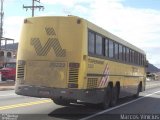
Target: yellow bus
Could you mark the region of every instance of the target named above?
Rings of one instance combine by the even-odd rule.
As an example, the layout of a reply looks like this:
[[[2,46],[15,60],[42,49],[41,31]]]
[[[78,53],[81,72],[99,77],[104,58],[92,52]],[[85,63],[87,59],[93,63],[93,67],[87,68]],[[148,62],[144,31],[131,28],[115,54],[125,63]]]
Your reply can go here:
[[[68,105],[71,103],[88,103],[97,104],[105,109],[110,106],[114,106],[119,98],[132,95],[138,96],[140,92],[145,90],[145,66],[146,56],[144,51],[123,40],[107,31],[84,19],[74,16],[52,16],[48,17],[34,17],[25,19],[22,29],[18,50],[16,81],[16,87],[15,92],[20,95],[45,98],[51,98],[56,104],[63,105]]]

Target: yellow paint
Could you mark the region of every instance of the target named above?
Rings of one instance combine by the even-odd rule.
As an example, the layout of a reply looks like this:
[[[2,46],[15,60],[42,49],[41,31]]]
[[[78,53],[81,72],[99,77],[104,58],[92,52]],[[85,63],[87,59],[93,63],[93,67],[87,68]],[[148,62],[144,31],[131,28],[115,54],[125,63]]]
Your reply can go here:
[[[30,102],[17,104],[12,105],[2,106],[0,107],[0,111],[3,110],[11,109],[15,108],[24,107],[36,105],[40,104],[49,103],[53,101],[51,100],[39,100],[41,101]]]
[[[107,38],[111,39],[140,53],[145,54],[142,50],[136,47],[108,32],[84,19],[77,17],[73,16],[63,17],[41,17],[27,18],[27,23],[23,24],[18,51],[17,61],[25,61],[24,70],[24,78],[16,78],[16,86],[23,85],[39,86],[51,88],[68,88],[68,82],[73,83],[76,78],[78,85],[77,89],[100,88],[104,88],[108,85],[98,86],[102,79],[102,75],[105,69],[107,64],[109,68],[109,81],[113,82],[113,86],[118,80],[120,83],[120,87],[137,86],[141,80],[144,86],[145,74],[145,70],[144,66],[136,66],[129,64],[125,64],[122,62],[116,62],[108,59],[92,57],[88,56],[88,29],[92,30]],[[70,73],[70,63],[79,63],[79,70],[73,69]],[[61,54],[62,50],[66,51],[66,57],[61,57],[57,56],[57,54]],[[21,72],[22,68],[17,66],[17,73]],[[32,42],[36,40],[40,42],[35,42],[33,46]],[[87,74],[96,74],[92,76],[87,76]],[[51,43],[47,42],[52,39]],[[40,53],[44,54],[46,55],[40,55]],[[55,39],[58,43],[56,44]],[[72,79],[69,81],[70,77]]]
[[[36,17],[32,18],[27,18],[27,23],[24,23],[22,28],[19,45],[18,52],[17,60],[24,60],[26,61],[25,72],[25,78],[24,83],[30,85],[61,88],[67,88],[68,86],[68,64],[71,62],[76,63],[80,63],[82,59],[82,52],[87,49],[82,49],[82,43],[84,39],[84,35],[86,36],[83,31],[85,29],[83,20],[81,18],[81,23],[77,24],[78,17]],[[52,66],[49,64],[56,63],[59,62],[66,65],[63,67],[58,67]],[[60,57],[56,55],[58,54],[62,54],[60,50],[65,50],[66,52],[66,56],[64,57]],[[39,41],[39,43],[35,43],[38,47],[36,47],[32,44],[33,40],[35,40]],[[52,44],[47,44],[49,40],[50,40],[53,39]],[[79,75],[79,79],[83,79],[83,75]],[[44,55],[40,55],[37,53],[47,53]],[[82,82],[80,82],[80,86],[82,89]],[[58,42],[54,42],[55,39]],[[46,48],[44,47],[47,46]]]

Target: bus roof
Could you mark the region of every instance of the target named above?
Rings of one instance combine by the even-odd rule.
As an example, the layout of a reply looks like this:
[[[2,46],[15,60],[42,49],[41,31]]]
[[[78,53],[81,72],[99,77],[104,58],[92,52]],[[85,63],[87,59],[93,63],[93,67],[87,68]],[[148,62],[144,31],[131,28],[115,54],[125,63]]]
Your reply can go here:
[[[83,18],[81,18],[77,16],[67,15],[69,16],[49,16],[35,17],[33,18],[46,18],[46,17],[50,18],[54,17],[61,18],[67,18],[71,17],[69,18],[74,18],[78,20],[80,19],[84,21],[87,25],[88,28],[106,37],[123,45],[127,47],[140,53],[145,55],[145,52],[141,49],[135,46],[124,40],[113,34],[102,28],[87,20]]]

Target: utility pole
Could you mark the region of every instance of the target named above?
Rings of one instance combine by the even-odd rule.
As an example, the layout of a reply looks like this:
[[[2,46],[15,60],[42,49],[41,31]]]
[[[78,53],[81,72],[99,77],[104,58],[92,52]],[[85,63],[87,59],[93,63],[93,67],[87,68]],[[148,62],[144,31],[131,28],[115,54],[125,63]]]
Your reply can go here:
[[[32,17],[34,17],[34,11],[37,7],[40,11],[41,9],[44,10],[44,6],[40,6],[39,4],[39,6],[35,5],[35,1],[36,2],[40,3],[40,0],[32,0],[32,6],[24,6],[23,4],[23,8],[27,9],[26,10],[26,11],[30,8],[32,11]]]
[[[13,41],[14,44],[14,39],[9,38],[5,38],[3,35],[3,26],[4,20],[3,22],[4,17],[3,4],[4,6],[3,2],[4,4],[4,0],[1,0],[1,4],[0,15],[0,51],[2,48],[2,41],[5,41],[5,49],[6,47],[7,41]]]
[[[1,5],[0,18],[0,50],[1,48],[2,41],[3,33],[3,19],[4,15],[3,8],[3,4],[4,0],[1,0]]]

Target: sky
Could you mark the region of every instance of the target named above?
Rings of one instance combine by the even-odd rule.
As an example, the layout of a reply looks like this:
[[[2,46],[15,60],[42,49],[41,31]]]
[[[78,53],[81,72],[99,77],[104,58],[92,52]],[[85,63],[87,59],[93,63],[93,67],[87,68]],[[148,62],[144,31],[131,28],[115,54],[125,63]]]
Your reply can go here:
[[[36,5],[43,5],[46,9],[38,11],[40,10],[36,9],[35,12],[35,16],[62,16],[73,15],[81,17],[86,19],[101,27],[110,32],[121,38],[138,47],[142,49],[146,52],[147,58],[149,62],[160,68],[160,53],[159,55],[160,47],[160,0],[40,0],[41,3],[36,2]],[[27,11],[21,6],[26,5],[31,5],[33,0],[4,0],[4,37],[14,38],[16,43],[17,41],[18,43],[20,34],[21,28],[24,18],[31,17],[31,11],[29,8]]]

